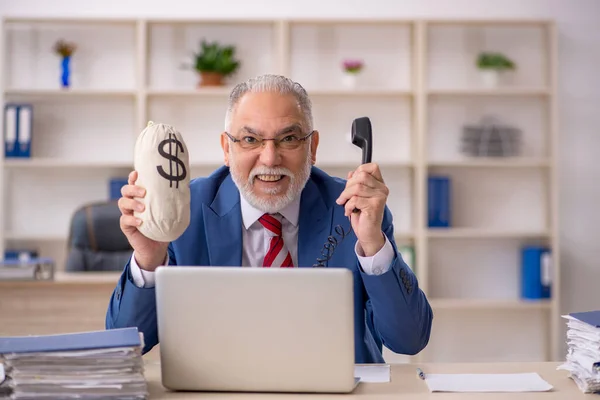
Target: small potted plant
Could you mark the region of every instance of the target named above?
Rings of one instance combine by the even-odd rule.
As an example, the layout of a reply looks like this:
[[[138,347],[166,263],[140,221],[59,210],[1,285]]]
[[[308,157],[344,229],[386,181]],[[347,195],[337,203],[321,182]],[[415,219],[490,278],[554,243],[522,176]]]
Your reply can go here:
[[[343,78],[343,82],[344,86],[351,88],[356,87],[357,82],[357,78],[360,73],[364,67],[364,62],[359,59],[345,59],[342,63],[342,68],[344,72]]]
[[[241,64],[241,62],[235,58],[235,46],[222,46],[216,41],[210,43],[202,39],[200,51],[194,54],[194,68],[200,75],[200,81],[198,86],[222,86],[224,83],[224,79],[237,71]]]
[[[76,45],[74,43],[70,43],[60,39],[55,44],[53,48],[54,52],[61,57],[61,86],[64,88],[68,88],[70,85],[70,61],[72,56],[76,49]]]
[[[476,65],[479,68],[482,81],[485,87],[489,88],[493,88],[497,87],[500,81],[500,76],[502,73],[516,69],[516,64],[510,59],[501,53],[483,52],[479,54]]]

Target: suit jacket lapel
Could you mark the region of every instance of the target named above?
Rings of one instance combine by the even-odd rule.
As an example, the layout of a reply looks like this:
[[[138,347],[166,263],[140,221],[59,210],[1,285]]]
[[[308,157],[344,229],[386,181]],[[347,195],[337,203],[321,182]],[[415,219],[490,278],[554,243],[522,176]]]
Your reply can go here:
[[[210,207],[204,206],[204,219],[206,239],[208,247],[210,265],[215,266],[241,266],[242,258],[242,225],[241,212],[239,198],[240,194],[229,174],[221,185]]]
[[[317,258],[322,257],[321,255],[328,237],[331,233],[332,208],[325,203],[321,194],[317,186],[313,181],[309,179],[302,193],[300,205],[300,216],[298,240],[298,261],[299,267],[311,267],[317,262]]]

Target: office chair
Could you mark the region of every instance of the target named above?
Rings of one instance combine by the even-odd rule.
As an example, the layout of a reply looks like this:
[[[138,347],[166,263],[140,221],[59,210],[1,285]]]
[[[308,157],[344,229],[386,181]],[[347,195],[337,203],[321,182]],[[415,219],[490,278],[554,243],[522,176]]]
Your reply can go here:
[[[120,228],[120,218],[121,214],[116,201],[105,201],[85,204],[75,211],[71,220],[68,242],[68,253],[65,270],[69,272],[121,271],[131,256],[133,250]]]

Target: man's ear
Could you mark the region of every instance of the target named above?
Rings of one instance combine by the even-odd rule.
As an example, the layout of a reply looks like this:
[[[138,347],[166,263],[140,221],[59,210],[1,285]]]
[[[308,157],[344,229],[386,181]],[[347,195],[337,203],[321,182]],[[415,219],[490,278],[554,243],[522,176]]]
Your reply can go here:
[[[311,137],[311,147],[310,152],[311,150],[311,157],[313,166],[316,162],[316,157],[319,140],[319,132],[315,131]]]
[[[223,150],[224,160],[225,165],[229,167],[229,145],[230,145],[228,136],[223,132],[220,138],[221,146]]]

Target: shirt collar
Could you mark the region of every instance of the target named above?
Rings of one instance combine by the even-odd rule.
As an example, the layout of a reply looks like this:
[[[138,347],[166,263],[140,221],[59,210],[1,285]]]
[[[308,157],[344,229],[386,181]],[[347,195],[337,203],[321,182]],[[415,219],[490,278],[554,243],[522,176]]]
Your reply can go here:
[[[254,207],[247,202],[243,195],[240,195],[241,210],[243,222],[245,229],[249,229],[264,213],[264,212]],[[287,206],[278,212],[294,226],[298,225],[300,202],[300,195]]]

